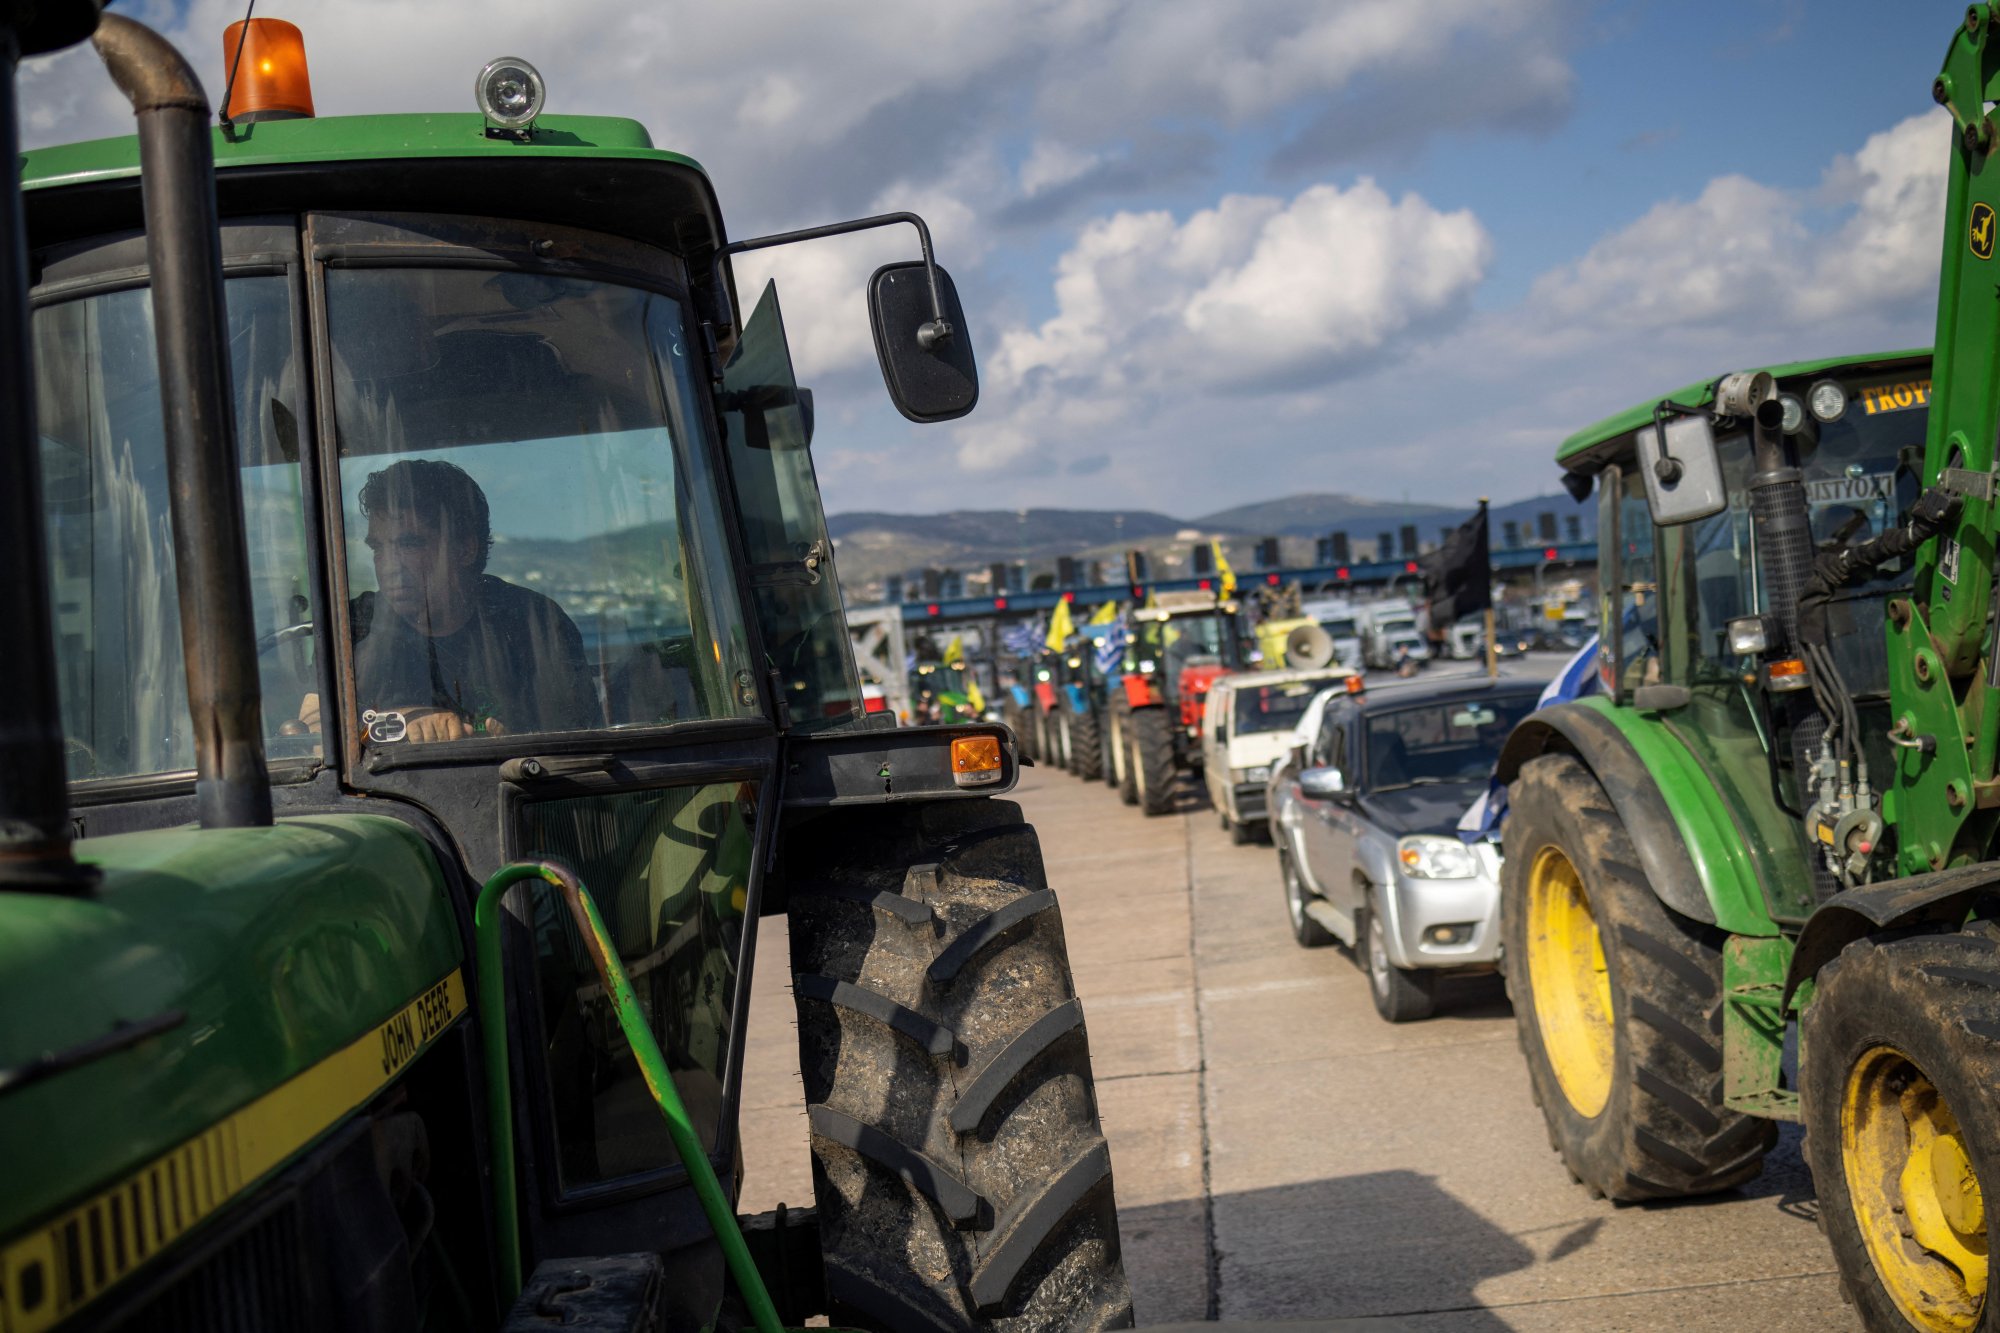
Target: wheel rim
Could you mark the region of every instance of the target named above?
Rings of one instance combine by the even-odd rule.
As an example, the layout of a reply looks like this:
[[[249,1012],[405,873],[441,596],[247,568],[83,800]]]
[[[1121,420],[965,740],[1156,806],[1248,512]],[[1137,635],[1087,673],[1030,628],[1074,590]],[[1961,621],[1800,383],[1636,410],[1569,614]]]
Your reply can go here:
[[[1562,1093],[1580,1115],[1591,1119],[1602,1112],[1610,1097],[1615,1046],[1611,989],[1598,925],[1590,899],[1574,866],[1561,849],[1548,845],[1535,854],[1528,876],[1526,921],[1528,965],[1535,1016],[1547,1057]]]
[[[1283,883],[1289,916],[1295,930],[1301,927],[1305,918],[1304,905],[1302,898],[1302,886],[1296,871],[1288,859],[1282,859]]]
[[[1981,1184],[1973,1168],[1957,1118],[1940,1092],[1913,1061],[1890,1046],[1875,1046],[1851,1067],[1841,1105],[1842,1160],[1855,1219],[1884,1289],[1913,1326],[1942,1333],[1973,1329],[1979,1320],[1987,1288],[1987,1233]]]

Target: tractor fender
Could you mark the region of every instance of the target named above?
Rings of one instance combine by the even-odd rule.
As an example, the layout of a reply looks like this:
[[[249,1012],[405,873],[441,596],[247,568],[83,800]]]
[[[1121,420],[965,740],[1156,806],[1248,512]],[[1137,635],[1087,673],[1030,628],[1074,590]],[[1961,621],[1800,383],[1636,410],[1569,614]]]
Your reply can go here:
[[[1718,924],[1718,914],[1708,884],[1690,853],[1682,822],[1630,738],[1607,711],[1584,701],[1570,701],[1537,711],[1517,725],[1504,746],[1496,768],[1496,780],[1510,783],[1527,761],[1549,752],[1572,752],[1596,777],[1630,834],[1646,879],[1663,902],[1680,915],[1707,924]],[[1738,933],[1771,934],[1767,921],[1762,928]]]
[[[1063,695],[1070,713],[1082,715],[1090,711],[1088,697],[1083,686],[1073,683],[1063,686]]]
[[[1915,925],[1958,925],[1984,895],[2000,899],[2000,863],[1985,862],[1844,891],[1816,910],[1805,925],[1796,944],[1786,977],[1782,1002],[1788,1009],[1795,991],[1852,942],[1877,932]]]

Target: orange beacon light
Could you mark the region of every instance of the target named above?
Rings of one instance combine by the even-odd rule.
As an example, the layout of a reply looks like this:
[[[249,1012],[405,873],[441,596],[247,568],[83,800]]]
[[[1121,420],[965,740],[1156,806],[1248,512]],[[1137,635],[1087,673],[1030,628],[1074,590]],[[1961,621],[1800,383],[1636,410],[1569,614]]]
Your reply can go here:
[[[257,18],[230,24],[223,37],[223,66],[225,77],[234,72],[223,114],[226,120],[248,123],[315,116],[302,33],[296,25],[280,19]]]

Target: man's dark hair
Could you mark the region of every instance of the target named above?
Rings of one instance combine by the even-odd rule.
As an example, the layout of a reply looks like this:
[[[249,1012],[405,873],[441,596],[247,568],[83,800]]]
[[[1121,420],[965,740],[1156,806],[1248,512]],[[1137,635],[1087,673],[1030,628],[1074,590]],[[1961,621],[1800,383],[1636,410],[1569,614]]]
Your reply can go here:
[[[406,458],[368,476],[357,498],[364,518],[382,511],[412,512],[428,518],[453,535],[473,534],[479,542],[474,573],[483,572],[492,546],[489,507],[482,490],[467,472],[449,461]]]

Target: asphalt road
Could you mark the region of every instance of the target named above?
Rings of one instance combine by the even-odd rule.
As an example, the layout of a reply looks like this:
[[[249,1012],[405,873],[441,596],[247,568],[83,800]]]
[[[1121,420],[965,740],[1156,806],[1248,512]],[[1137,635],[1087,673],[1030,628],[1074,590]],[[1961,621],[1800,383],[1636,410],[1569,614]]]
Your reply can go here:
[[[1796,1133],[1788,1131],[1758,1181],[1722,1196],[1670,1205],[1619,1206],[1589,1199],[1551,1151],[1529,1092],[1504,991],[1495,977],[1449,984],[1435,1019],[1397,1028],[1374,1015],[1363,976],[1343,950],[1297,948],[1287,928],[1272,849],[1231,846],[1190,782],[1179,814],[1147,820],[1105,788],[1045,768],[1028,771],[1016,794],[1038,831],[1062,909],[1113,1158],[1126,1260],[1141,1325],[1213,1320],[1313,1321],[1300,1327],[1478,1333],[1493,1330],[1827,1331],[1859,1326],[1840,1298]],[[781,921],[767,922],[744,1086],[745,1212],[811,1201]],[[1554,661],[1523,663],[1522,670],[1548,675]]]

